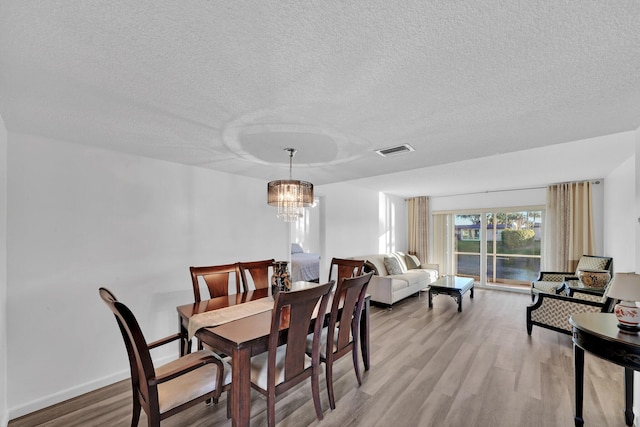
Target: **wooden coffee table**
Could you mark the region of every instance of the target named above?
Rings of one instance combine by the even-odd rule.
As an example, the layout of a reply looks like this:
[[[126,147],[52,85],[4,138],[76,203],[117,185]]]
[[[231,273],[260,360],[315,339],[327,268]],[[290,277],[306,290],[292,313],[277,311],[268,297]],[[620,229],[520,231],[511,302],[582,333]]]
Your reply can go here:
[[[474,294],[474,279],[449,275],[445,275],[430,284],[428,292],[429,308],[433,308],[432,301],[433,295],[444,294],[449,295],[457,301],[458,305],[458,312],[462,312],[462,295],[466,292],[470,290],[470,298],[473,298]]]

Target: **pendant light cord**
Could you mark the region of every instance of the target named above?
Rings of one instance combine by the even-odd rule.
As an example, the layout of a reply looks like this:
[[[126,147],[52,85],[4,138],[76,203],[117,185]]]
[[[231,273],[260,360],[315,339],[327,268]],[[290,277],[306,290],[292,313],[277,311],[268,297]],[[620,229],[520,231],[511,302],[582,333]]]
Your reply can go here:
[[[289,175],[289,179],[292,180],[292,160],[297,150],[293,148],[284,148],[286,149],[284,150],[289,152],[290,162]]]

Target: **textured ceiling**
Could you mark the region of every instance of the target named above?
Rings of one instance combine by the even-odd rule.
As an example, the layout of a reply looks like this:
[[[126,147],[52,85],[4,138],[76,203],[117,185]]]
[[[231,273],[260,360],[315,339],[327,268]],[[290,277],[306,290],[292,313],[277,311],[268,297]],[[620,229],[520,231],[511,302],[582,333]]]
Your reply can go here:
[[[297,147],[293,176],[321,184],[414,170],[414,179],[422,168],[442,168],[446,164],[505,154],[637,129],[640,124],[640,2],[636,1],[412,1],[121,1],[39,1],[5,0],[0,3],[0,113],[9,131],[33,134],[269,180],[286,177],[289,163],[284,147]],[[384,159],[373,150],[408,143],[416,151]]]

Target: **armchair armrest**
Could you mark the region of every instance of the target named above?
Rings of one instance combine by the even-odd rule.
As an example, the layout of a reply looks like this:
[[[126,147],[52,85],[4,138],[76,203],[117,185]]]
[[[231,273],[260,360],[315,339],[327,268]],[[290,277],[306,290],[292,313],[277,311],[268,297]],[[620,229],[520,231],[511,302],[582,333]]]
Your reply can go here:
[[[151,385],[157,385],[173,379],[211,363],[216,364],[218,368],[216,381],[218,386],[218,390],[221,390],[222,374],[224,367],[222,360],[212,352],[206,352],[209,354],[205,354],[187,364],[182,364],[176,367],[176,368],[150,379],[149,381]]]
[[[540,271],[538,278],[534,281],[556,281],[560,282],[564,281],[566,277],[570,276],[571,277],[575,277],[575,272],[560,272]]]
[[[533,325],[539,326],[570,335],[572,333],[572,329],[568,321],[570,316],[573,314],[585,312],[609,312],[611,309],[611,300],[608,299],[604,302],[581,299],[568,296],[542,293],[540,293],[535,303],[527,307],[527,333],[531,335]]]
[[[150,343],[149,342],[147,346],[149,349],[153,349],[159,347],[163,345],[183,338],[182,334],[177,333],[160,339]]]

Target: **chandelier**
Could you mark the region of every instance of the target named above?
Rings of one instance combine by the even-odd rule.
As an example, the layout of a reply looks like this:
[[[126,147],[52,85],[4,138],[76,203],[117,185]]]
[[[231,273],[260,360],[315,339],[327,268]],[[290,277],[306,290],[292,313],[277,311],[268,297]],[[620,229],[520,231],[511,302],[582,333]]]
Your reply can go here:
[[[304,212],[303,208],[311,206],[314,200],[313,188],[313,184],[309,182],[296,180],[292,180],[292,160],[297,150],[292,148],[285,149],[289,154],[289,179],[272,181],[268,183],[268,205],[278,207],[277,218],[282,218],[286,222],[292,222],[302,217]]]

